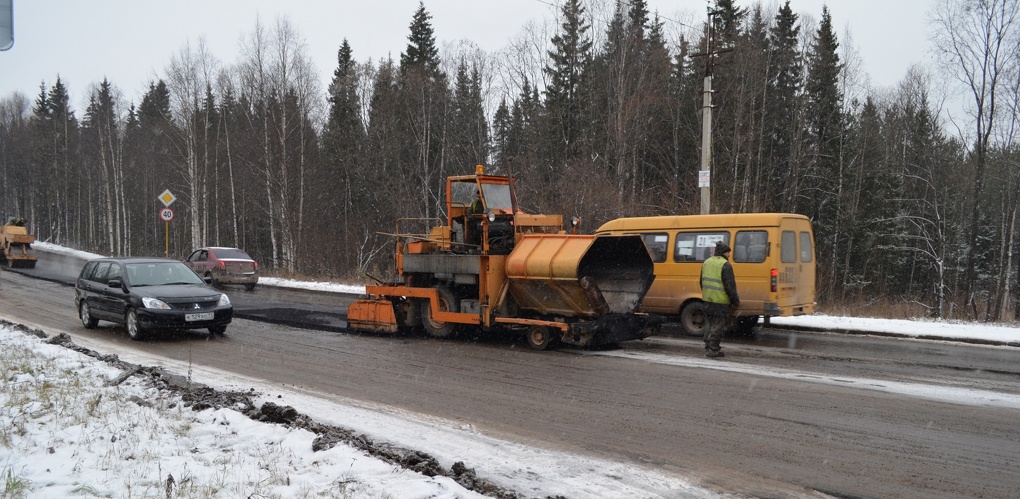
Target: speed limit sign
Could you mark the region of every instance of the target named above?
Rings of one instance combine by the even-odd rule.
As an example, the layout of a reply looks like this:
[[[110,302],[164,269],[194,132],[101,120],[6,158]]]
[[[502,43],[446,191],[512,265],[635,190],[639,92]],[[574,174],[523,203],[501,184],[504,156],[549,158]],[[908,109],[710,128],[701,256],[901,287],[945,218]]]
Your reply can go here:
[[[168,222],[172,220],[174,216],[174,212],[169,208],[161,208],[159,215],[163,221]]]

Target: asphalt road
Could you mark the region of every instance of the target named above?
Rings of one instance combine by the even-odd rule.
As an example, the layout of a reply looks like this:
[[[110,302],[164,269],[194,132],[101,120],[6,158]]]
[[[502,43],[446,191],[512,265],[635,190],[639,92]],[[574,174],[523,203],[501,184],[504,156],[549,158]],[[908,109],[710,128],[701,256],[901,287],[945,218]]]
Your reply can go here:
[[[668,335],[624,344],[619,349],[604,351],[560,350],[536,353],[508,338],[437,340],[414,336],[359,335],[343,332],[342,314],[350,297],[258,287],[254,292],[228,290],[239,315],[268,320],[236,319],[223,339],[196,332],[133,343],[121,328],[104,322],[96,331],[82,328],[71,305],[72,289],[57,276],[76,265],[42,257],[38,268],[23,274],[3,273],[0,279],[0,316],[102,344],[190,362],[269,381],[461,421],[500,438],[638,464],[693,478],[700,485],[726,492],[758,497],[825,494],[840,497],[1015,497],[1020,487],[1020,368],[1016,361],[1020,349],[764,329],[752,339],[725,339],[725,360],[705,359],[699,339]],[[291,327],[304,317],[311,318],[309,327]]]

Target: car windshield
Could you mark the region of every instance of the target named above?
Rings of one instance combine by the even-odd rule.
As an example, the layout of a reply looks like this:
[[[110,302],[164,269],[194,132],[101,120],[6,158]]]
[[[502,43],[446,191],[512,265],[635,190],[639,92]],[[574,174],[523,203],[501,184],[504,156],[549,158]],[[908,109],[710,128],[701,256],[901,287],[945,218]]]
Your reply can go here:
[[[126,265],[128,281],[131,286],[151,286],[197,284],[204,284],[203,280],[189,268],[180,262],[149,262],[145,263],[130,263]]]
[[[233,248],[219,248],[215,250],[216,256],[220,259],[235,259],[252,260],[252,258],[242,250]]]

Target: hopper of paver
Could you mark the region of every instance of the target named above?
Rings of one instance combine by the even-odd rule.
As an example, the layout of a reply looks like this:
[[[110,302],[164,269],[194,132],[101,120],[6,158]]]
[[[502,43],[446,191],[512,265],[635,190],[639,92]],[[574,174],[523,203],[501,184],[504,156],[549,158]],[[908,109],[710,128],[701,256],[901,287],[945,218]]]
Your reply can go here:
[[[523,236],[507,259],[506,268],[510,294],[519,308],[547,316],[595,318],[613,314],[633,314],[654,280],[653,263],[645,246],[639,236],[608,236],[553,234],[537,234]]]

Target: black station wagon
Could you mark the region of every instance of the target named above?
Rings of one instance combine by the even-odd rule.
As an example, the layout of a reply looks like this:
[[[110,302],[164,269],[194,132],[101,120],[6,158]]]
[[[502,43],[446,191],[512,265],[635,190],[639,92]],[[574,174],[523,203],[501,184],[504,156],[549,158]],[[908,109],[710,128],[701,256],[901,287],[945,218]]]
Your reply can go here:
[[[170,259],[129,257],[93,259],[85,264],[76,283],[74,302],[83,326],[90,329],[95,328],[100,320],[124,324],[130,337],[135,340],[143,339],[149,331],[208,329],[211,334],[223,334],[232,319],[232,307],[228,296],[214,289],[193,271],[180,261]]]

